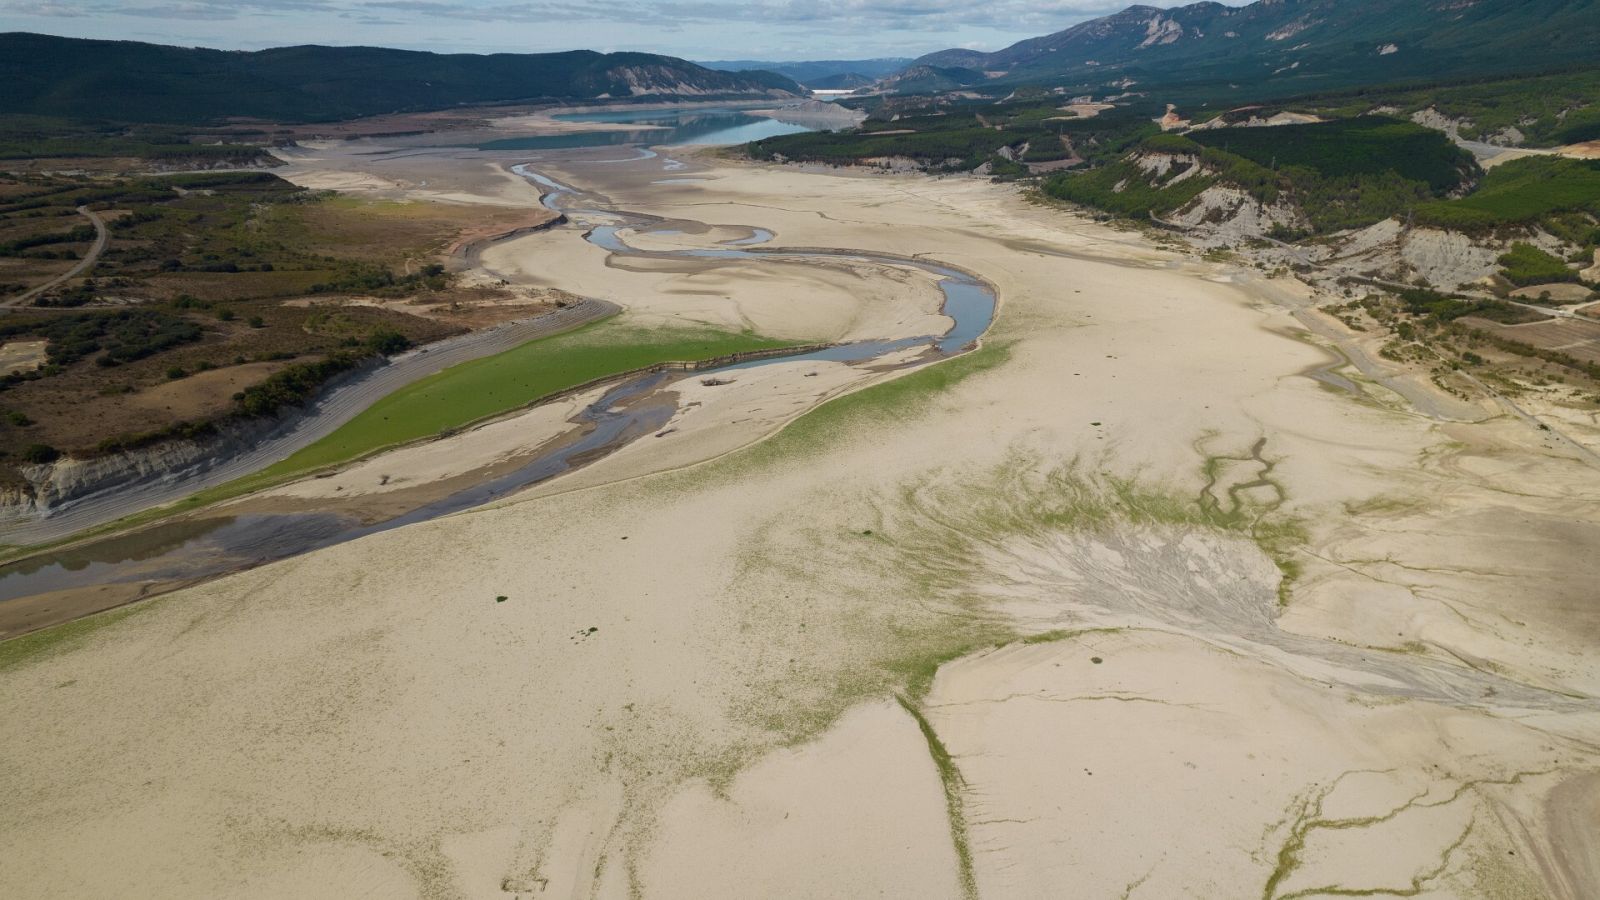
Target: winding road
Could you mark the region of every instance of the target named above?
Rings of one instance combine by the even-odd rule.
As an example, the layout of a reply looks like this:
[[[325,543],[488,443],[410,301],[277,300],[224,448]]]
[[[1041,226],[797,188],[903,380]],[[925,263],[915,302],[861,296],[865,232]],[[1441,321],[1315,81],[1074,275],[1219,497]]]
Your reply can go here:
[[[47,282],[6,301],[0,303],[0,307],[13,307],[27,305],[35,298],[67,281],[84,273],[94,266],[107,247],[109,236],[107,225],[99,214],[85,206],[79,206],[75,211],[88,218],[96,229],[96,238],[90,249],[80,261],[65,273]]]
[[[52,508],[45,517],[0,524],[0,543],[23,545],[52,541],[150,509],[257,472],[328,435],[380,399],[420,379],[460,363],[505,352],[531,340],[563,332],[618,313],[623,308],[607,301],[590,299],[550,313],[437,342],[392,358],[385,364],[361,372],[327,392],[302,414],[257,440],[247,451],[218,460],[202,458],[192,465],[137,484],[115,481],[100,490]]]

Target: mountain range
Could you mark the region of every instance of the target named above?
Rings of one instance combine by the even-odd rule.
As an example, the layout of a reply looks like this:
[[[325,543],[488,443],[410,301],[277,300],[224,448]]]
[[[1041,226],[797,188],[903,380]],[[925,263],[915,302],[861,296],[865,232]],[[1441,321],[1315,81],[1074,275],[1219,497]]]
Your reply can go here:
[[[666,98],[779,98],[806,93],[794,80],[768,71],[719,72],[678,58],[640,53],[444,54],[368,47],[297,46],[246,52],[177,47],[127,41],[88,40],[15,32],[0,35],[0,113],[103,119],[155,123],[197,124],[235,118],[287,121],[328,121],[380,114],[519,101]]]
[[[915,60],[908,81],[919,85],[931,74],[975,84],[995,81],[997,86],[1028,83],[1105,84],[1125,79],[1145,84],[1250,87],[1275,94],[1304,93],[1355,85],[1503,74],[1600,63],[1600,0],[1260,0],[1240,8],[1209,1],[1167,9],[1141,5],[990,53],[961,49],[943,50]]]

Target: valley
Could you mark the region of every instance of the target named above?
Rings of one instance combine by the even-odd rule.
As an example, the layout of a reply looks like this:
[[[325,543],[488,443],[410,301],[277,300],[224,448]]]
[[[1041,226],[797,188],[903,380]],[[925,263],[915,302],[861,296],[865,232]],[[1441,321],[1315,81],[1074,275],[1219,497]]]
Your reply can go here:
[[[890,43],[829,58],[729,38],[752,13],[716,5],[722,63],[635,52],[462,53],[319,46],[229,51],[0,33],[0,47],[43,58],[0,106],[0,712],[0,896],[466,900],[689,898],[1404,897],[1579,900],[1600,895],[1600,203],[1593,0],[1266,0],[1070,15],[1054,34],[915,56]],[[369,33],[429,21],[429,47],[486,28],[526,36],[523,10],[392,4]],[[645,26],[666,46],[707,25],[624,4],[606,12],[607,47]],[[773,33],[864,27],[884,10],[870,3],[811,26],[800,10],[760,10]],[[897,7],[941,42],[958,46],[971,19]]]

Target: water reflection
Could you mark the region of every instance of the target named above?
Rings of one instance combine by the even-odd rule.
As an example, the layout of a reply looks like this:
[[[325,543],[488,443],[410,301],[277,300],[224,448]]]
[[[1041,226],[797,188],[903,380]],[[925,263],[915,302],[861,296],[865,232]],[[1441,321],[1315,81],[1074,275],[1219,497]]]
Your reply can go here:
[[[695,109],[691,110],[616,110],[602,112],[560,115],[555,117],[559,121],[650,126],[636,129],[599,131],[503,139],[478,145],[479,150],[548,150],[646,143],[659,146],[676,146],[698,144],[737,144],[782,135],[813,131],[810,127],[786,123],[734,109]]]

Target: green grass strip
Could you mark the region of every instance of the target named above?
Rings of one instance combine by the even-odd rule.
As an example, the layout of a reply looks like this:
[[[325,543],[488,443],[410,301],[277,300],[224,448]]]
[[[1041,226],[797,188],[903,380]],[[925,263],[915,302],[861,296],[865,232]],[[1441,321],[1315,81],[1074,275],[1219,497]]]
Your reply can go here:
[[[95,632],[125,618],[141,607],[124,606],[0,642],[0,673],[54,652],[78,646]]]
[[[965,788],[965,782],[947,749],[918,706],[902,695],[897,695],[896,699],[904,710],[915,720],[928,745],[931,758],[938,772],[944,791],[951,835],[957,858],[958,878],[964,900],[976,900],[978,892],[962,794]]]
[[[252,477],[266,481],[359,458],[376,450],[432,436],[520,408],[549,395],[610,375],[670,361],[703,360],[738,352],[777,348],[787,344],[748,333],[734,333],[708,329],[645,330],[598,323],[577,330],[532,341],[503,353],[467,362],[426,377],[383,398],[333,433]]]

